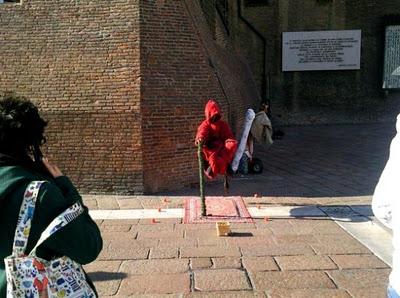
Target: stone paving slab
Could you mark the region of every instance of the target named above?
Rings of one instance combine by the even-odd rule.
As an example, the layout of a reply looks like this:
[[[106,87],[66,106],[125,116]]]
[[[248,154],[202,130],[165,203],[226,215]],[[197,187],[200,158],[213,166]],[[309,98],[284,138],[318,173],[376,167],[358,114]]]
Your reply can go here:
[[[274,289],[334,289],[337,287],[335,285],[326,273],[322,271],[272,271],[268,272],[250,272],[250,278],[255,289],[259,291],[264,291]]]
[[[112,297],[115,298],[182,298],[182,294],[157,294],[151,293],[153,294],[137,294],[129,295],[125,294],[123,295],[105,296],[103,297],[108,298]]]
[[[174,274],[157,274],[135,275],[130,275],[126,278],[122,280],[121,285],[118,292],[122,297],[126,297],[130,295],[145,294],[160,294],[183,293],[190,293],[190,277],[189,273],[176,273]]]
[[[128,273],[130,275],[146,275],[166,273],[183,273],[189,271],[189,259],[181,259],[176,258],[176,259],[149,260],[140,260],[124,261],[120,267],[120,271]]]
[[[274,258],[269,256],[264,256],[266,257],[243,257],[242,260],[243,266],[248,272],[265,271],[276,271],[280,270],[275,259]]]
[[[204,269],[211,268],[213,265],[212,259],[208,257],[197,257],[195,258],[191,258],[190,260],[191,268],[192,270],[199,269]]]
[[[212,258],[213,268],[220,269],[241,269],[242,266],[240,257],[223,257],[221,258]]]
[[[206,293],[204,292],[195,292],[188,294],[184,295],[185,298],[266,298],[266,294],[264,292],[244,291],[219,291],[217,292]]]
[[[293,290],[283,289],[277,289],[273,290],[266,291],[267,295],[268,293],[268,298],[349,298],[353,297],[345,290],[331,289],[297,289]],[[356,297],[369,297],[367,296],[353,296]],[[382,297],[380,296],[374,296],[377,297]]]
[[[194,286],[195,290],[202,291],[215,291],[250,290],[251,286],[248,279],[246,271],[235,269],[217,269],[213,270],[194,270]]]
[[[190,238],[181,238],[183,239],[178,238],[171,241],[167,238],[163,238],[159,240],[158,248],[161,249],[177,248],[188,247],[192,247],[197,245],[197,239]]]
[[[262,246],[273,245],[277,244],[275,239],[272,234],[273,233],[267,234],[260,234],[256,233],[253,231],[246,233],[242,232],[239,237],[230,237],[225,240],[228,245],[233,246],[237,246],[241,248],[242,249],[248,247]]]
[[[363,288],[347,288],[346,291],[353,297],[362,297],[381,298],[386,298],[387,296],[387,292],[386,287],[381,286],[379,287],[371,286],[373,287]]]
[[[389,266],[374,255],[354,255],[334,255],[330,256],[333,262],[341,269],[372,269],[389,268]]]
[[[327,256],[315,255],[304,255],[306,256],[300,255],[302,256],[282,256],[274,257],[279,267],[284,271],[297,270],[301,271],[302,270],[317,270],[338,269],[334,262]]]
[[[183,238],[183,234],[182,232],[168,231],[139,231],[138,234],[137,239],[143,239],[152,238],[156,239],[159,238],[178,239]]]
[[[259,246],[247,247],[248,246],[241,248],[243,256],[251,256],[249,257],[258,256],[268,256],[291,255],[314,255],[315,253],[313,249],[309,245],[301,243],[295,243],[291,244],[275,244]]]
[[[327,239],[326,241],[318,243],[311,244],[312,248],[314,249],[317,254],[327,255],[336,254],[362,254],[362,253],[366,254],[370,253],[370,250],[355,240],[345,241],[347,240],[341,241]]]
[[[238,247],[216,246],[201,246],[197,247],[187,247],[181,248],[180,252],[180,256],[185,258],[188,257],[194,258],[195,257],[240,257],[241,255],[240,251]]]
[[[103,249],[98,258],[100,260],[113,260],[146,259],[149,255],[150,249],[146,247],[139,246],[135,246],[129,245],[131,246],[122,245],[120,245],[124,247],[119,247],[111,246],[111,243],[110,245],[107,249]]]
[[[319,233],[318,235],[312,234],[302,234],[300,235],[278,235],[273,238],[276,244],[281,244],[279,245],[286,244],[307,244],[309,245],[313,243],[319,243],[318,237],[319,239],[320,235]]]
[[[179,256],[179,248],[177,247],[173,247],[169,246],[171,247],[153,247],[150,249],[150,253],[149,258],[152,259],[171,259],[178,258]]]
[[[388,275],[391,269],[372,269],[356,270],[352,269],[350,270],[346,270],[328,271],[328,273],[331,278],[339,288],[357,288],[364,289],[372,287],[386,287],[388,280]]]
[[[119,288],[122,279],[125,278],[126,274],[119,272],[122,261],[97,261],[93,263],[83,267],[88,272],[90,277],[96,284],[97,291],[105,295],[109,295],[111,296],[116,294]]]

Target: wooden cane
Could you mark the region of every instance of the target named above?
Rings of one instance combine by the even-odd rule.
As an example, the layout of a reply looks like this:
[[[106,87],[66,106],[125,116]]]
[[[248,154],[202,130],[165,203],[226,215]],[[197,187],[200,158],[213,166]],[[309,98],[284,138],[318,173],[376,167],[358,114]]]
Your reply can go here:
[[[203,142],[199,142],[198,147],[198,151],[199,171],[199,185],[200,189],[201,209],[201,214],[202,216],[206,216],[206,205],[204,191],[204,165],[202,152]]]

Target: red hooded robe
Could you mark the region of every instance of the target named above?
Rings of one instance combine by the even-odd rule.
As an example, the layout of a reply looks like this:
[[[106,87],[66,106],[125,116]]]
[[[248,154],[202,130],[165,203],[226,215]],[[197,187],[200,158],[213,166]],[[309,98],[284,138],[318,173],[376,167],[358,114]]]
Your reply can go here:
[[[237,143],[229,126],[225,121],[221,120],[221,111],[219,106],[214,100],[210,99],[205,106],[205,115],[206,119],[202,122],[198,128],[196,136],[196,140],[202,139],[204,144],[203,153],[205,159],[212,170],[211,177],[213,178],[220,174],[226,174],[227,167],[233,158],[237,148]],[[218,121],[211,123],[210,118],[216,115],[220,116]]]

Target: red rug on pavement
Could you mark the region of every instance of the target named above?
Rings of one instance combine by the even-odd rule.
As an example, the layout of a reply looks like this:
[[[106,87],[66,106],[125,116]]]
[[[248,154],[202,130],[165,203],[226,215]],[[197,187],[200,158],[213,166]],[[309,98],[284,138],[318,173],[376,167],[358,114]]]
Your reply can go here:
[[[246,207],[242,197],[238,197],[206,197],[207,216],[203,217],[201,215],[201,202],[199,197],[190,197],[185,199],[185,212],[183,220],[183,223],[207,223],[221,221],[252,223],[253,221]]]

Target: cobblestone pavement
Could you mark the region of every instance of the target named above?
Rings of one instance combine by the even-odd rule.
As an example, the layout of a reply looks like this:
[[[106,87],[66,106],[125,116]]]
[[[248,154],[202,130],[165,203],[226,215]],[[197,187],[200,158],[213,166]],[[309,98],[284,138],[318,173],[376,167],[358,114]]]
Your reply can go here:
[[[85,267],[95,283],[101,297],[385,297],[390,267],[328,217],[289,217],[283,218],[256,219],[254,223],[236,223],[232,225],[233,236],[218,238],[214,224],[182,224],[182,219],[157,219],[156,224],[152,219],[108,220],[96,220],[104,237],[104,248],[97,261]],[[394,124],[374,124],[370,125],[355,125],[294,127],[285,129],[286,136],[265,153],[259,148],[256,154],[264,160],[265,171],[259,176],[235,177],[231,180],[230,195],[242,195],[248,206],[283,206],[287,205],[316,206],[336,205],[363,208],[370,205],[371,195],[387,158],[390,141],[394,133]],[[149,196],[84,196],[85,203],[92,209],[135,209],[182,208],[184,195],[197,195],[197,189],[186,189],[178,191]],[[207,184],[207,195],[222,195],[221,182]],[[260,197],[253,197],[256,192]]]

